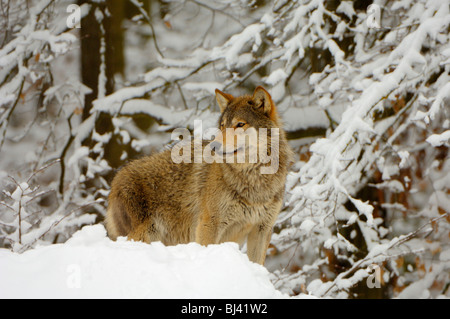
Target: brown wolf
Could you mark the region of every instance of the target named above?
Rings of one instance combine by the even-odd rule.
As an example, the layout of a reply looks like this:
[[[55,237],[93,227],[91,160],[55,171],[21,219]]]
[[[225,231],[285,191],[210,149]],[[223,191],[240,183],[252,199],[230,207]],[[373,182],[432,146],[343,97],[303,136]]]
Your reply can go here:
[[[270,132],[273,127],[279,129],[278,148],[268,150],[271,159],[277,161],[276,171],[269,174],[261,174],[261,168],[271,166],[271,162],[241,163],[215,162],[209,163],[173,163],[171,150],[167,150],[158,154],[133,161],[121,169],[113,180],[109,200],[106,219],[106,225],[110,238],[115,239],[119,236],[128,236],[128,239],[146,242],[160,241],[167,245],[194,242],[204,245],[233,241],[241,244],[247,239],[247,254],[251,261],[264,264],[273,226],[282,207],[286,176],[291,162],[291,150],[288,144],[275,106],[268,92],[259,86],[252,95],[237,97],[216,90],[216,98],[222,112],[219,122],[220,131],[224,132],[228,128],[239,128],[243,130],[265,128]],[[229,145],[234,139],[219,140],[215,139],[212,149],[217,151],[223,148],[223,144]],[[267,144],[271,144],[269,137]]]

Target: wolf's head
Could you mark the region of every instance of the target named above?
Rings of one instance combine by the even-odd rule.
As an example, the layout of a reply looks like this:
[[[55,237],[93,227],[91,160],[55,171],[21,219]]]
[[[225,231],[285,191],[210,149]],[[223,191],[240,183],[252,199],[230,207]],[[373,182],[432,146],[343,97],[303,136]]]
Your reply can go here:
[[[285,137],[280,135],[280,120],[275,106],[269,93],[263,87],[257,87],[252,95],[247,95],[236,97],[216,89],[216,99],[221,111],[221,114],[218,125],[221,133],[215,139],[211,146],[216,152],[226,157],[228,164],[230,157],[234,163],[246,164],[253,164],[260,163],[267,164],[276,160],[280,139]]]
[[[217,89],[216,92],[216,98],[222,114],[219,120],[219,126],[221,130],[228,128],[234,128],[232,129],[242,128],[245,130],[250,127],[257,129],[262,128],[279,128],[279,117],[275,106],[270,95],[263,87],[260,86],[255,89],[253,95],[246,95],[239,97],[233,97],[232,95],[224,93]]]

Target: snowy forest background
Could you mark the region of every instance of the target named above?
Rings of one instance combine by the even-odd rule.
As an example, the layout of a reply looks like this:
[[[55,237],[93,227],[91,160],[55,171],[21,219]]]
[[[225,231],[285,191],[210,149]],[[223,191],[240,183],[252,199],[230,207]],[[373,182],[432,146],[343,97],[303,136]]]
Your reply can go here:
[[[449,40],[450,12],[448,0],[355,1],[289,0],[179,0],[127,1],[97,0],[73,2],[62,0],[0,0],[0,214],[0,246],[21,253],[36,246],[63,242],[84,225],[103,222],[110,183],[117,169],[131,159],[160,150],[171,144],[170,133],[176,127],[193,127],[194,120],[203,119],[203,128],[215,126],[219,113],[213,92],[217,88],[234,95],[249,93],[258,85],[266,86],[277,105],[296,156],[287,184],[285,205],[276,225],[266,263],[276,288],[293,296],[300,293],[343,298],[431,298],[450,295],[450,161],[448,155],[450,132],[450,44]],[[374,275],[376,288],[368,288],[368,278]]]

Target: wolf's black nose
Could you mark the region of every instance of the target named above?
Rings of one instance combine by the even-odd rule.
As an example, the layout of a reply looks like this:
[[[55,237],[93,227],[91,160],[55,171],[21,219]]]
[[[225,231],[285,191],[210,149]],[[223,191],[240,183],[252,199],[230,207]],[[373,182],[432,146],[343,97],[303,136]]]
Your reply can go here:
[[[212,142],[210,145],[212,150],[216,151],[220,149],[222,145],[220,142],[216,141]]]

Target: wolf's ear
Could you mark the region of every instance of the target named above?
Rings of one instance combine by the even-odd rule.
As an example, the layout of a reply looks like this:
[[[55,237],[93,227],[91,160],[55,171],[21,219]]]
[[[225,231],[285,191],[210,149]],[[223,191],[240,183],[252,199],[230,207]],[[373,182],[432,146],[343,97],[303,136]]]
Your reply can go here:
[[[216,95],[216,99],[218,104],[220,108],[222,114],[228,105],[234,98],[232,95],[224,93],[217,89],[215,91]]]
[[[255,89],[253,96],[253,100],[255,103],[255,108],[259,110],[260,110],[270,118],[274,118],[276,110],[274,104],[270,95],[263,87],[259,86]]]

